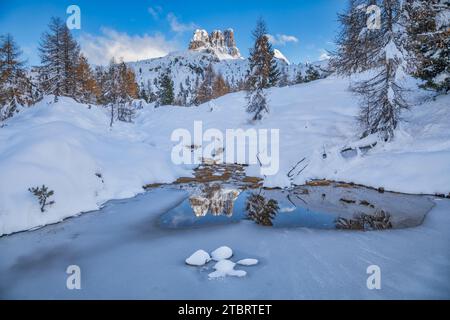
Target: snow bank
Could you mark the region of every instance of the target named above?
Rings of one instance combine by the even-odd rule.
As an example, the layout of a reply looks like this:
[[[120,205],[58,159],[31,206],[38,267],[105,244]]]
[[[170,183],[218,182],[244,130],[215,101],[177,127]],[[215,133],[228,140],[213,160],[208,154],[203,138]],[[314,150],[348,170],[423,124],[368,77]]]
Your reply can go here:
[[[107,200],[131,197],[143,191],[142,186],[153,182],[170,182],[183,173],[181,167],[171,167],[170,154],[143,141],[133,124],[115,123],[112,130],[109,126],[109,117],[104,109],[97,107],[90,108],[67,98],[60,98],[59,102],[53,103],[53,97],[48,97],[34,107],[25,111],[9,121],[0,131],[0,235],[28,229],[56,222],[79,213],[97,209]],[[40,212],[38,201],[27,189],[44,184],[54,191],[54,205],[47,207],[45,212]]]

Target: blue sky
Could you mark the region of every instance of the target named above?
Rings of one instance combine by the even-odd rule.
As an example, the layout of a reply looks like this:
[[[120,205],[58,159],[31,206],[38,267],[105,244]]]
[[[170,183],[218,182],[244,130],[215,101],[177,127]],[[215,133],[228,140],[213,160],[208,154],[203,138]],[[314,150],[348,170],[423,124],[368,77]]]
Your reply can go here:
[[[81,44],[89,59],[94,63],[103,63],[113,56],[127,60],[155,57],[163,55],[170,51],[185,49],[195,28],[202,28],[208,30],[233,28],[238,46],[244,56],[248,56],[248,50],[251,46],[251,31],[254,27],[256,19],[260,16],[266,20],[270,33],[275,39],[274,47],[279,49],[293,62],[318,60],[325,51],[335,48],[333,43],[337,30],[337,13],[343,11],[347,0],[284,0],[274,1],[262,0],[228,1],[132,0],[123,1],[89,0],[43,0],[39,1],[23,0],[0,0],[0,33],[10,32],[18,42],[30,64],[39,64],[37,48],[41,34],[46,30],[50,17],[58,16],[64,19],[68,17],[66,10],[68,6],[74,4],[81,8],[81,30],[74,30],[74,34]]]

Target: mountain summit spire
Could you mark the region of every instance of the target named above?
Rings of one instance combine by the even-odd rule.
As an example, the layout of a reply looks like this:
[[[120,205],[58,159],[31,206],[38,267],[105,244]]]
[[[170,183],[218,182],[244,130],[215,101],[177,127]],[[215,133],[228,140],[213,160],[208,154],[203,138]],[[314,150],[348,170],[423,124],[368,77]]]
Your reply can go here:
[[[189,45],[189,50],[212,50],[221,58],[241,58],[240,52],[236,45],[234,37],[234,32],[232,29],[228,29],[222,32],[221,30],[213,30],[210,34],[205,30],[201,29],[197,29],[194,33]]]

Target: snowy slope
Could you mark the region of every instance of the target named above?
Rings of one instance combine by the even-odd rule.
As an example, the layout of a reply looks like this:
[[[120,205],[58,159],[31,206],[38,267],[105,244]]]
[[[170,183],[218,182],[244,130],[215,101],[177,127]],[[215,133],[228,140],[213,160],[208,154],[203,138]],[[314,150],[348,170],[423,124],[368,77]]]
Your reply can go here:
[[[68,98],[60,98],[58,103],[52,104],[53,97],[47,97],[44,101],[24,111],[9,121],[0,131],[0,235],[60,221],[65,218],[83,212],[97,209],[107,200],[118,198],[129,198],[143,191],[142,185],[152,182],[170,182],[182,173],[181,168],[171,165],[170,154],[142,141],[139,134],[131,124],[117,122],[111,131],[108,122],[108,114],[102,109],[79,104]],[[37,201],[27,188],[43,185],[44,184],[56,193],[52,199],[57,203],[41,214]]]
[[[365,145],[374,141],[360,141],[355,120],[358,110],[358,100],[348,90],[349,80],[332,76],[315,82],[268,90],[271,114],[255,126],[248,122],[249,116],[245,111],[245,92],[230,94],[200,106],[191,108],[165,106],[155,109],[151,104],[138,111],[134,124],[116,122],[111,131],[107,110],[100,107],[89,108],[64,97],[57,103],[50,97],[6,122],[0,131],[0,235],[48,224],[85,211],[96,209],[109,199],[130,197],[143,191],[142,186],[148,183],[170,182],[181,176],[189,176],[192,166],[175,166],[171,160],[171,151],[175,143],[170,140],[173,129],[184,128],[193,133],[194,121],[203,120],[203,130],[214,128],[221,130],[240,128],[280,129],[280,169],[277,175],[265,177],[265,185],[285,187],[294,184],[302,184],[308,180],[324,178],[358,183],[407,193],[448,194],[450,190],[450,96],[442,96],[434,100],[422,100],[427,96],[419,92],[410,96],[416,102],[411,110],[403,114],[404,119],[393,143],[379,143],[366,153],[361,151],[351,156],[342,156],[341,151],[346,148]],[[27,189],[43,184],[55,191],[56,204],[41,214],[37,201]],[[290,179],[287,174],[303,157],[306,168],[299,175],[300,166]],[[247,168],[248,175],[260,175],[259,166],[253,165]]]

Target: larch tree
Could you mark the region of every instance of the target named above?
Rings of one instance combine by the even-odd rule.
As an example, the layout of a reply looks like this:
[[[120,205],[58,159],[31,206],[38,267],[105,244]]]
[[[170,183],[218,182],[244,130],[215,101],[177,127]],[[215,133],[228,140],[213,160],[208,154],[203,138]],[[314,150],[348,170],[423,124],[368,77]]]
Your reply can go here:
[[[97,84],[97,82],[90,66],[87,59],[84,55],[80,55],[80,57],[76,65],[75,69],[76,89],[75,95],[78,100],[83,103],[97,103],[100,93],[100,89]]]
[[[21,58],[21,51],[10,34],[0,37],[0,121],[2,121],[13,116],[15,112],[17,112],[20,105],[24,106],[29,105],[33,102],[33,98],[31,94],[31,82],[24,66],[25,62]]]
[[[131,122],[133,117],[135,113],[135,108],[132,103],[133,100],[138,98],[139,89],[133,70],[127,66],[123,61],[117,67],[119,86],[119,97],[118,101],[117,114],[118,120],[127,122]]]
[[[213,84],[213,99],[223,96],[231,92],[231,90],[230,86],[226,80],[225,82],[225,80],[221,74],[217,74],[215,78]]]
[[[80,50],[79,46],[71,34],[65,23],[59,18],[52,18],[49,27],[49,31],[45,32],[42,37],[39,49],[41,58],[40,77],[41,85],[45,94],[53,94],[56,101],[59,96],[64,96],[75,97],[76,85],[76,79],[75,74],[76,64],[79,60]]]
[[[205,69],[203,79],[196,91],[195,104],[198,105],[202,104],[214,98],[214,87],[213,89],[215,78],[216,80],[216,75],[213,69],[212,64],[209,64],[207,68]]]
[[[272,47],[269,41],[267,29],[265,22],[261,19],[259,19],[255,29],[252,34],[254,41],[253,47],[250,51],[249,68],[247,79],[247,112],[253,114],[252,120],[254,121],[261,120],[264,114],[269,112],[268,104],[265,92],[264,90],[277,84],[279,79],[279,74]]]
[[[349,75],[354,72],[370,71],[366,79],[359,81],[352,86],[353,91],[361,96],[361,103],[359,119],[363,129],[362,137],[372,134],[378,134],[385,142],[393,139],[395,130],[399,124],[401,111],[409,107],[404,98],[404,92],[401,81],[406,71],[407,52],[405,48],[405,19],[403,1],[399,0],[359,1],[351,0],[348,12],[340,17],[343,29],[338,40],[339,49],[333,63],[338,73]],[[367,21],[372,17],[367,15],[367,11],[374,4],[379,12],[379,22],[375,19],[373,24]]]

